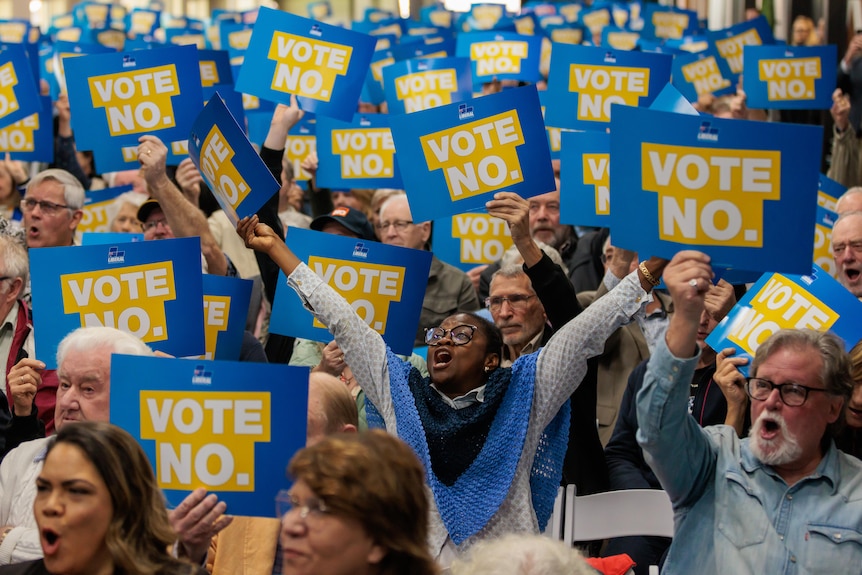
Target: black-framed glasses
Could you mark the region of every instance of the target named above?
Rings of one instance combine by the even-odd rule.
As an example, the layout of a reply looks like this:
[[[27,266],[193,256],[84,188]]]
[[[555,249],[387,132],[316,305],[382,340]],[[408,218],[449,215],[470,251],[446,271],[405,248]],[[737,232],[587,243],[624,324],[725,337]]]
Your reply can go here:
[[[406,230],[408,226],[413,225],[413,221],[401,220],[390,221],[383,222],[379,222],[376,226],[377,231],[384,231],[388,230],[390,226],[395,228],[396,232],[402,232]]]
[[[306,525],[311,526],[331,513],[330,510],[323,500],[316,498],[311,498],[302,503],[296,497],[286,490],[280,490],[275,498],[276,504],[276,512],[279,518],[283,518],[290,514],[296,514]]]
[[[465,345],[471,341],[478,327],[474,325],[462,324],[447,330],[441,327],[426,328],[425,341],[429,346],[435,346],[440,345],[440,341],[448,335],[454,345]]]
[[[501,309],[503,302],[508,302],[510,306],[513,310],[522,311],[526,308],[528,302],[532,297],[538,297],[534,294],[515,294],[508,296],[497,296],[487,297],[485,300],[485,306],[493,312],[497,312]]]
[[[782,402],[791,407],[796,407],[801,406],[806,402],[809,392],[814,391],[829,393],[829,390],[822,388],[810,387],[795,383],[776,384],[769,380],[763,378],[753,377],[748,377],[746,380],[746,393],[753,399],[760,401],[765,401],[769,396],[773,389],[778,389]]]
[[[36,207],[38,205],[43,213],[50,215],[56,214],[61,210],[66,209],[75,210],[70,206],[47,201],[37,200],[33,198],[23,198],[20,203],[20,208],[24,211],[28,213],[32,212]]]

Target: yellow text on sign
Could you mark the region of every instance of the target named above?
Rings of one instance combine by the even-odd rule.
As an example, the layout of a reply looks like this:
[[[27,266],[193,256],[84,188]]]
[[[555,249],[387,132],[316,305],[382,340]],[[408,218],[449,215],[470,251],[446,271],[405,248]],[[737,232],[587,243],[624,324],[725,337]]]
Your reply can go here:
[[[457,80],[454,68],[447,70],[430,70],[406,75],[396,79],[396,94],[398,99],[404,101],[405,112],[410,113],[452,103],[452,92],[457,91]]]
[[[386,330],[390,303],[401,301],[405,272],[405,268],[401,267],[313,256],[309,256],[309,265],[314,272],[348,301],[356,312],[371,328],[383,334]],[[314,327],[325,327],[315,319]]]
[[[727,149],[715,149],[642,143],[642,190],[658,193],[659,219],[659,232],[661,239],[687,244],[720,245],[739,247],[761,247],[763,232],[763,201],[780,199],[780,151]]]
[[[199,64],[202,86],[207,87],[221,83],[219,78],[218,69],[215,61],[209,60],[201,60]]]
[[[168,339],[165,309],[165,302],[176,299],[174,274],[172,262],[167,261],[156,263],[61,275],[61,287],[65,314],[79,313],[81,317],[81,325],[85,327],[96,326],[113,327],[130,333],[149,343]]]
[[[594,154],[583,154],[582,159],[582,165],[584,181],[584,185],[594,186],[595,192],[595,213],[598,215],[610,215],[609,180],[609,161],[610,155],[605,153],[596,153]]]
[[[453,237],[460,240],[460,259],[461,263],[478,264],[484,264],[498,261],[512,244],[511,233],[507,224],[502,220],[486,214],[460,214],[453,217],[452,223]]]
[[[650,68],[614,67],[596,65],[570,64],[569,91],[578,93],[577,119],[593,121],[609,122],[611,105],[615,103],[637,106],[639,98],[649,95]]]
[[[219,129],[217,125],[213,125],[205,140],[201,150],[200,165],[201,170],[215,191],[235,209],[246,197],[250,191],[250,188],[238,171],[232,160],[235,153]]]
[[[0,151],[5,152],[33,152],[35,149],[35,131],[39,129],[39,114],[35,113],[12,124],[4,128],[0,129]]]
[[[337,78],[346,74],[352,54],[352,47],[308,38],[279,31],[274,31],[267,58],[277,61],[271,84],[271,89],[300,96],[307,97],[326,102],[330,101],[334,84]]]
[[[710,56],[683,66],[682,67],[682,72],[686,82],[693,83],[697,95],[709,94],[728,87],[730,84],[730,80],[723,78],[717,64],[716,60],[714,56]]]
[[[4,117],[20,108],[13,88],[18,84],[17,74],[12,62],[8,62],[0,67],[0,118]]]
[[[739,34],[728,38],[716,40],[715,44],[721,56],[726,59],[733,74],[738,74],[743,72],[743,48],[747,45],[761,45],[762,41],[756,29],[751,29]]]
[[[432,171],[439,169],[443,170],[450,196],[453,201],[482,194],[509,186],[523,181],[523,175],[516,149],[525,142],[519,118],[516,109],[423,136],[420,140],[428,168]]]
[[[610,24],[610,13],[606,10],[596,10],[583,15],[582,20],[585,26],[589,29],[592,34],[599,32],[606,26]]]
[[[332,130],[332,154],[341,156],[341,177],[345,179],[352,178],[389,177],[394,174],[394,159],[395,149],[390,128],[353,128],[351,129],[338,129]]]
[[[821,79],[821,58],[813,57],[811,58],[779,59],[760,60],[758,64],[759,80],[767,82],[767,96],[769,101],[786,101],[813,100],[815,96],[815,80]]]
[[[82,233],[89,232],[110,232],[110,223],[108,215],[108,208],[113,204],[113,199],[101,202],[96,202],[86,205],[82,209],[82,217],[77,229]]]
[[[491,41],[487,42],[476,42],[470,45],[470,59],[476,63],[476,76],[492,76],[498,74],[505,74],[520,73],[522,60],[528,57],[528,43],[523,41]]]
[[[311,179],[311,174],[301,167],[302,162],[310,153],[316,153],[316,137],[313,135],[294,135],[292,134],[287,136],[285,146],[285,156],[288,162],[292,164],[294,176],[297,181],[306,181]]]
[[[654,12],[652,16],[652,22],[655,28],[655,36],[659,38],[676,39],[682,38],[684,31],[688,28],[689,18],[688,14],[667,12]]]
[[[112,137],[174,127],[176,123],[171,97],[180,94],[177,72],[174,64],[150,68],[139,69],[91,77],[88,82],[94,108],[104,108],[107,116],[109,131]]]
[[[204,315],[205,351],[204,359],[213,359],[216,353],[218,334],[227,330],[231,298],[227,296],[208,295],[203,295]]]
[[[832,241],[832,227],[834,223],[831,216],[819,218],[815,224],[815,232],[813,258],[813,262],[819,266],[833,277],[837,276],[837,270],[835,266],[831,247]]]
[[[271,418],[270,394],[263,392],[194,392],[140,391],[141,439],[156,441],[157,479],[162,489],[186,489],[199,486],[237,492],[254,491],[254,444],[270,442]]]
[[[754,354],[759,346],[771,335],[781,329],[809,329],[821,332],[826,331],[837,321],[839,315],[824,303],[797,284],[778,274],[774,274],[751,300],[748,307],[744,308],[731,325],[728,338],[749,353]]]

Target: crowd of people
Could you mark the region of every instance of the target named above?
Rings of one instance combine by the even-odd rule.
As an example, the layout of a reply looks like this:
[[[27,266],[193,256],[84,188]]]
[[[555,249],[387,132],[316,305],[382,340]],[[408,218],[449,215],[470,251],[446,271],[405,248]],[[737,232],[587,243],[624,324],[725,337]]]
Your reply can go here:
[[[432,222],[414,221],[407,192],[392,189],[331,191],[317,186],[318,159],[312,152],[301,164],[311,178],[303,190],[285,153],[290,131],[304,116],[296,101],[276,106],[259,155],[281,187],[257,213],[232,226],[190,158],[168,167],[168,146],[153,134],[139,137],[137,170],[99,174],[92,153],[77,150],[66,95],[55,100],[55,160],[51,166],[0,160],[0,357],[7,363],[0,411],[0,574],[194,574],[377,575],[611,573],[607,560],[620,559],[638,575],[660,564],[664,573],[856,573],[862,561],[862,342],[844,342],[831,333],[783,329],[761,344],[750,363],[733,349],[711,349],[705,341],[747,289],[715,278],[709,255],[697,250],[680,251],[669,261],[615,246],[607,228],[578,228],[561,222],[560,163],[555,164],[556,190],[526,198],[499,190],[484,208],[505,223],[513,245],[500,260],[465,271],[436,257]],[[110,327],[81,327],[62,339],[53,371],[35,347],[28,250],[79,245],[83,208],[90,191],[131,184],[108,208],[109,231],[142,234],[146,241],[199,236],[201,272],[249,279],[255,282],[239,360],[310,367],[306,444],[289,462],[276,518],[250,517],[200,487],[168,510],[146,455],[130,434],[110,424],[110,387],[124,384],[124,374],[111,371],[111,354],[154,356],[157,347]],[[340,294],[312,271],[284,242],[293,227],[432,253],[411,355],[396,355]],[[862,34],[855,35],[842,59],[831,111],[834,127],[829,176],[849,188],[836,203],[831,243],[835,277],[856,299],[862,299]],[[575,484],[579,495],[621,489],[665,489],[676,513],[674,538],[626,537],[586,545],[580,550],[538,534],[546,529],[560,484]],[[269,332],[268,325],[280,273],[308,311],[331,332],[323,343]],[[747,109],[742,92],[724,98],[703,97],[695,107],[718,117],[766,120],[774,115]],[[792,45],[819,44],[814,22],[803,15],[793,21]]]

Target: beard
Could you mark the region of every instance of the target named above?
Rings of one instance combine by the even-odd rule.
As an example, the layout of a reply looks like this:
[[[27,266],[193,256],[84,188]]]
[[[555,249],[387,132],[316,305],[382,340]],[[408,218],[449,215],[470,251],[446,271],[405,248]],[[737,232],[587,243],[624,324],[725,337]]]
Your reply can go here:
[[[796,437],[788,431],[786,423],[782,415],[777,412],[769,412],[764,410],[758,418],[752,425],[749,434],[749,446],[752,453],[756,458],[766,465],[775,466],[785,465],[794,461],[801,456],[802,449]],[[767,425],[777,430],[776,436],[771,439],[764,439],[760,433]]]

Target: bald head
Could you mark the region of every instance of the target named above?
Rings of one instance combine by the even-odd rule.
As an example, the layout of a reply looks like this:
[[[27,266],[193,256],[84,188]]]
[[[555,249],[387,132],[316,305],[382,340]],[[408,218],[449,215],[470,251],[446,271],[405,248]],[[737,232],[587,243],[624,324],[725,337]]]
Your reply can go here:
[[[311,372],[309,379],[307,433],[306,445],[313,445],[327,435],[334,433],[349,432],[356,432],[358,425],[358,412],[356,404],[345,383],[333,376],[322,372]]]
[[[835,211],[840,215],[849,212],[858,211],[862,211],[862,187],[858,186],[850,188],[837,200]]]

